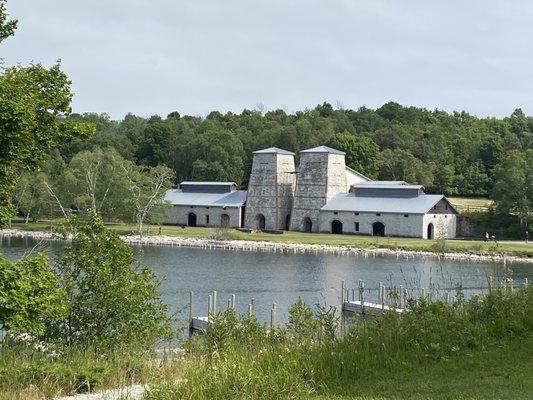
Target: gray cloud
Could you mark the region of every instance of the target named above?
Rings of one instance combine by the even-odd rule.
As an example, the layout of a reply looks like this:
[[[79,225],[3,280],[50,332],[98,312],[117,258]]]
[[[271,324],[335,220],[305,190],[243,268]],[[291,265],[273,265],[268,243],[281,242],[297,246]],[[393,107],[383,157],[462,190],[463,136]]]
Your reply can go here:
[[[106,112],[118,119],[129,111],[144,116],[157,113],[163,115],[175,110],[183,114],[205,114],[212,110],[240,112],[244,108],[254,108],[257,103],[264,103],[268,109],[283,108],[294,111],[326,101],[354,108],[365,105],[373,108],[391,100],[404,104],[449,110],[465,110],[480,116],[504,116],[521,106],[526,113],[533,114],[533,3],[525,1],[503,2],[499,1],[357,0],[272,0],[268,1],[234,0],[174,0],[95,0],[88,2],[60,0],[9,0],[8,11],[21,21],[16,36],[2,44],[0,55],[8,65],[33,61],[50,64],[59,58],[73,82],[75,112]]]

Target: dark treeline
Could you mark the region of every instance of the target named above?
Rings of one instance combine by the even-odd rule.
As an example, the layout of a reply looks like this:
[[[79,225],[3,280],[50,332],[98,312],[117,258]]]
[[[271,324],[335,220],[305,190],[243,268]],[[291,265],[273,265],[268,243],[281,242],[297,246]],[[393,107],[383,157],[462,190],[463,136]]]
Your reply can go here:
[[[97,147],[113,147],[125,158],[149,166],[166,165],[174,171],[177,182],[187,179],[208,180],[232,180],[245,187],[250,170],[253,151],[272,146],[288,149],[296,152],[317,145],[328,144],[347,152],[347,164],[373,178],[401,180],[422,184],[431,192],[441,192],[448,195],[489,196],[494,188],[497,167],[511,151],[524,154],[533,147],[533,118],[525,116],[520,108],[504,119],[474,117],[465,112],[449,114],[443,111],[403,106],[390,102],[375,110],[363,107],[357,110],[335,109],[325,102],[314,109],[288,114],[281,109],[264,113],[245,109],[241,114],[212,112],[205,118],[194,116],[182,116],[176,111],[163,118],[155,115],[147,119],[129,114],[120,122],[114,121],[104,114],[74,114],[70,118],[93,122],[96,126],[96,133],[91,140],[74,140],[62,146],[61,153],[67,163],[77,152]]]

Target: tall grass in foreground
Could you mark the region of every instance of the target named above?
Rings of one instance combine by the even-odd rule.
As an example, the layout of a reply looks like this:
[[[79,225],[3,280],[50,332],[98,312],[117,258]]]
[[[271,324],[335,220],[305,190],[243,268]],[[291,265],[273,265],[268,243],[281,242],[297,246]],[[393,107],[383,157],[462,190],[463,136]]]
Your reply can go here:
[[[181,365],[185,380],[178,385],[171,384],[155,387],[146,395],[146,400],[195,399],[290,399],[307,398],[311,395],[365,384],[365,379],[376,375],[391,376],[397,371],[405,371],[413,367],[469,355],[473,351],[485,349],[528,334],[533,331],[533,289],[523,287],[513,293],[503,289],[494,289],[489,294],[476,296],[466,300],[461,299],[450,308],[441,302],[429,303],[423,299],[410,302],[410,311],[400,316],[392,312],[374,319],[361,319],[339,336],[339,321],[333,311],[320,308],[314,311],[299,300],[291,309],[289,325],[269,332],[252,317],[239,317],[231,310],[215,317],[212,327],[205,335],[197,337],[189,345],[190,357]]]

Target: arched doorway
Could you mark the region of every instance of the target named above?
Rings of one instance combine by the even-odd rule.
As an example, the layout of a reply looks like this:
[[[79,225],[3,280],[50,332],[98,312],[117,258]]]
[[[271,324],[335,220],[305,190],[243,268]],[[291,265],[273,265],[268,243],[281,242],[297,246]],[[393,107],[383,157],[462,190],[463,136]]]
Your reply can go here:
[[[331,224],[331,233],[334,234],[342,234],[343,232],[343,225],[341,221],[337,220],[333,220]]]
[[[264,230],[266,225],[265,218],[266,217],[262,214],[258,214],[255,218],[256,222],[256,228],[260,230]]]
[[[222,214],[220,220],[220,226],[223,228],[228,228],[230,224],[230,218],[228,214]]]
[[[303,231],[306,232],[312,232],[312,222],[310,218],[309,217],[305,217],[303,221]]]
[[[385,236],[385,225],[381,222],[375,222],[373,225],[373,236]]]
[[[292,215],[288,214],[285,219],[285,230],[287,230],[288,231],[290,227],[290,220],[291,216]]]
[[[434,239],[434,227],[432,223],[429,223],[427,229],[427,239]]]
[[[196,214],[191,212],[191,213],[188,214],[188,226],[193,227],[195,227],[197,224],[197,218]]]

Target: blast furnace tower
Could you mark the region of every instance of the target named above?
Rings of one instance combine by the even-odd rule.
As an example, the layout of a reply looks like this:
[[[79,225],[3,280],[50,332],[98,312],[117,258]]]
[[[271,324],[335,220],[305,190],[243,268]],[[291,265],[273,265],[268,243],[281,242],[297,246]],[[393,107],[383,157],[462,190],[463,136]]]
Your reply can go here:
[[[288,230],[290,225],[292,204],[296,178],[295,174],[294,153],[274,147],[253,152],[253,161],[247,195],[245,214],[245,227],[250,229],[275,230]]]
[[[300,161],[296,187],[294,197],[291,221],[290,230],[309,232],[319,232],[319,212],[321,208],[337,194],[347,192],[347,185],[345,159],[345,153],[341,151],[325,146],[321,146],[306,150],[300,152]]]

